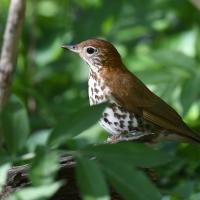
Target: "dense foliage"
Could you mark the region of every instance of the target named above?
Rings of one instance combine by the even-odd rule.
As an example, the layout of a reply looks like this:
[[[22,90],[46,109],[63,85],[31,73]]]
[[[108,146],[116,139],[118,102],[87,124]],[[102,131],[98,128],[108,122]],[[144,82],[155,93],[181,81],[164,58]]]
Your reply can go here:
[[[11,165],[18,165],[31,162],[32,166],[29,176],[33,186],[15,192],[9,199],[26,199],[27,195],[32,199],[48,199],[63,183],[54,180],[59,168],[58,161],[60,154],[64,152],[74,156],[77,161],[77,178],[83,199],[88,200],[96,199],[109,200],[108,184],[112,185],[124,199],[147,200],[167,199],[180,200],[185,199],[196,200],[200,199],[200,146],[165,142],[149,147],[145,145],[126,143],[107,145],[102,144],[106,138],[106,134],[96,123],[102,110],[105,105],[90,108],[88,104],[87,89],[87,66],[76,56],[60,48],[62,44],[76,43],[89,38],[104,38],[110,41],[117,47],[127,67],[140,78],[156,93],[163,98],[179,112],[190,126],[200,132],[200,13],[196,6],[191,1],[181,0],[153,0],[149,1],[133,0],[120,0],[116,1],[96,0],[69,1],[65,0],[27,0],[26,17],[17,60],[17,69],[14,74],[10,101],[1,114],[1,128],[5,144],[0,149],[0,186],[4,184],[6,172]],[[1,47],[9,3],[7,0],[1,0],[0,11],[0,45]],[[157,183],[152,183],[137,167],[153,167],[159,177]],[[94,155],[97,160],[90,160]]]

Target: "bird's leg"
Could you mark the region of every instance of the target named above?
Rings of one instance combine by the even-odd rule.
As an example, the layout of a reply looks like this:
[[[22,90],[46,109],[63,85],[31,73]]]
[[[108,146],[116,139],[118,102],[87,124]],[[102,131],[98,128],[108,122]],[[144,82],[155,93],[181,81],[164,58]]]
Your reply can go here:
[[[146,133],[136,132],[133,134],[134,133],[129,133],[125,132],[127,133],[116,134],[109,136],[106,142],[108,144],[112,144],[124,141],[131,141],[142,142],[155,143],[154,140],[157,136],[155,133]]]
[[[114,144],[119,142],[120,140],[121,142],[120,138],[121,140],[121,135],[119,134],[116,134],[109,136],[106,142],[108,144]]]

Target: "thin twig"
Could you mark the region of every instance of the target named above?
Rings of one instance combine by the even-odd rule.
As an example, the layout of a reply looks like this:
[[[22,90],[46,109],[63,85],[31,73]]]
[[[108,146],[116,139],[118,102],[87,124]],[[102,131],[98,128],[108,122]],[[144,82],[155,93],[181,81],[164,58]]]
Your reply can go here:
[[[196,7],[200,10],[200,0],[190,0]]]

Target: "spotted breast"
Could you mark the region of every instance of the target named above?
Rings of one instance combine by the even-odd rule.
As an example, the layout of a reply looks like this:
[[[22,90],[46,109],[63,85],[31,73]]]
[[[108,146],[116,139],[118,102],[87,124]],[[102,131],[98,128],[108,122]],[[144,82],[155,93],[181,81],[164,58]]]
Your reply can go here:
[[[103,80],[98,73],[99,72],[95,72],[91,69],[90,68],[88,83],[88,89],[90,105],[94,105],[102,103],[107,101],[110,103],[106,109],[104,111],[100,120],[99,121],[100,125],[110,134],[110,137],[115,136],[119,136],[125,138],[130,138],[137,139],[144,136],[145,135],[149,135],[150,133],[144,130],[147,128],[149,129],[152,124],[150,124],[137,115],[133,113],[131,113],[127,111],[121,106],[120,106],[112,96],[112,91],[104,84]]]

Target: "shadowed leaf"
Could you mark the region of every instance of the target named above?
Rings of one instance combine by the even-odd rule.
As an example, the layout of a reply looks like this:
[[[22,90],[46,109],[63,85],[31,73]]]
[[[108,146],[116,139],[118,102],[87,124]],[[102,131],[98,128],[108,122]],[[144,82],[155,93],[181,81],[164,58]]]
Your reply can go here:
[[[145,175],[137,170],[132,166],[127,164],[120,160],[114,160],[116,161],[110,160],[104,160],[101,164],[108,178],[109,182],[111,182],[111,184],[125,200],[131,200],[135,199],[140,200],[161,200],[161,196],[159,192],[151,182],[147,179]]]
[[[30,131],[29,126],[29,122],[27,113],[24,105],[21,101],[20,99],[15,96],[13,96],[10,101],[5,107],[2,113],[1,114],[1,125],[4,135],[5,142],[7,147],[11,154],[15,154],[23,148],[25,144],[28,135]]]
[[[58,145],[66,143],[67,141],[68,140],[75,136],[79,134],[90,127],[99,120],[100,116],[106,105],[107,104],[101,104],[99,105],[90,107],[88,106],[83,108],[69,116],[66,116],[65,121],[59,123],[59,124],[53,131],[50,136],[49,140],[49,144],[53,145]]]
[[[106,183],[104,179],[104,176],[99,166],[96,162],[95,160],[91,160],[83,158],[78,158],[77,168],[76,166],[76,168],[78,181],[83,199],[86,200],[110,200],[108,190]]]
[[[92,147],[90,147],[80,150],[80,152],[86,155],[90,156],[94,156],[98,158],[100,160],[111,160],[115,161],[117,160],[121,162],[126,163],[126,165],[131,165],[143,167],[153,167],[155,166],[164,164],[168,162],[172,159],[170,155],[160,151],[156,150],[153,149],[142,144],[138,144],[126,142],[122,143],[120,143],[112,145],[100,145]]]

